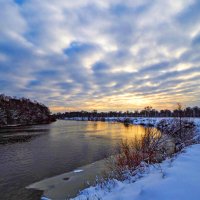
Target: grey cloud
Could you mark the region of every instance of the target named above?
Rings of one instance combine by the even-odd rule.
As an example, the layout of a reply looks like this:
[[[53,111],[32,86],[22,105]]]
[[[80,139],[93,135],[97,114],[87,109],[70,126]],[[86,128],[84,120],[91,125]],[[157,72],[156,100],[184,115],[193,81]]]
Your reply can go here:
[[[57,106],[69,103],[74,106],[78,102],[87,102],[98,97],[116,96],[124,93],[144,96],[164,94],[169,96],[176,91],[174,88],[183,84],[182,94],[196,91],[198,98],[199,94],[196,88],[189,87],[198,81],[198,75],[191,78],[182,79],[182,76],[192,75],[199,72],[199,66],[200,58],[199,53],[200,43],[199,34],[197,28],[199,22],[197,21],[199,4],[197,0],[193,5],[190,1],[181,2],[182,8],[175,10],[176,6],[170,7],[168,1],[161,2],[157,1],[142,1],[139,5],[130,1],[125,2],[121,0],[117,1],[110,0],[105,2],[93,1],[78,1],[69,3],[63,0],[50,2],[45,0],[17,2],[4,0],[0,2],[5,8],[1,14],[0,25],[2,24],[0,32],[0,54],[6,55],[7,59],[0,62],[0,75],[1,91],[15,95],[33,97],[50,105],[53,101]],[[177,66],[183,64],[193,66],[185,70],[177,70]],[[160,14],[165,4],[168,8],[163,11],[163,16],[157,17],[156,9]],[[176,53],[183,50],[185,51],[180,55]],[[195,36],[191,37],[193,32],[197,32]]]

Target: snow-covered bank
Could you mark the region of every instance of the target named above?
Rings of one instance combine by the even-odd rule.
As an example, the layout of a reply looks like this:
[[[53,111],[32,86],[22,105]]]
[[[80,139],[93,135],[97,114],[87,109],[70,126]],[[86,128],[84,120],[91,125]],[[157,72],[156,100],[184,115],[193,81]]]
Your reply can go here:
[[[200,144],[196,144],[186,148],[179,154],[170,159],[166,160],[160,164],[152,165],[146,168],[145,173],[139,174],[140,178],[130,176],[128,180],[121,182],[116,180],[109,182],[103,187],[100,185],[83,190],[74,200],[98,199],[113,200],[119,199],[120,200],[133,200],[131,199],[140,200],[189,200],[187,199],[195,200],[199,200],[200,193],[199,193],[198,189],[200,186],[200,175],[199,171],[200,165]],[[196,137],[199,137],[200,133],[200,119],[193,119],[196,126]],[[154,127],[160,121],[155,119]],[[170,123],[171,119],[168,119]]]
[[[169,118],[156,118],[140,117],[110,117],[100,118],[96,117],[92,118],[84,117],[74,117],[72,118],[65,118],[65,120],[69,120],[84,121],[98,121],[115,122],[123,122],[128,119],[131,124],[140,125],[149,125],[147,124],[155,125],[161,121],[163,119],[171,119]]]
[[[154,118],[150,117],[115,117],[97,118],[92,118],[88,119],[87,117],[75,117],[73,118],[65,118],[65,120],[69,120],[84,121],[98,121],[115,122],[125,122],[123,121],[128,120],[129,123],[135,125],[150,125],[156,127],[158,123],[162,120],[168,120],[169,122],[175,118],[158,117],[160,118],[152,117]],[[200,125],[200,118],[182,118],[185,119],[194,121],[197,125]]]
[[[138,200],[189,200],[187,199],[195,200],[199,200],[200,196],[199,190],[200,184],[200,175],[199,171],[200,167],[200,144],[196,144],[191,146],[186,149],[184,153],[178,155],[177,159],[168,160],[164,161],[158,168],[151,167],[149,172],[147,173],[141,178],[135,182],[132,183],[128,181],[120,182],[116,180],[116,186],[110,185],[111,189],[111,193],[104,189],[99,188],[98,186],[89,188],[85,190],[78,196],[74,200],[98,199],[111,200],[133,200],[131,199]]]

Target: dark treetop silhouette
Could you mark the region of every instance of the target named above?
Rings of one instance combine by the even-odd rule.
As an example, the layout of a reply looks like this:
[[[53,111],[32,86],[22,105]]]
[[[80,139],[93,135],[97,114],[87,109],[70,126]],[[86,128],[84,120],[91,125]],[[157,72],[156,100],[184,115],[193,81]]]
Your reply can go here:
[[[35,101],[31,101],[30,99],[22,98],[11,97],[1,94],[0,97],[0,127],[2,126],[15,125],[28,125],[37,124],[50,123],[53,119],[48,108],[48,107]]]

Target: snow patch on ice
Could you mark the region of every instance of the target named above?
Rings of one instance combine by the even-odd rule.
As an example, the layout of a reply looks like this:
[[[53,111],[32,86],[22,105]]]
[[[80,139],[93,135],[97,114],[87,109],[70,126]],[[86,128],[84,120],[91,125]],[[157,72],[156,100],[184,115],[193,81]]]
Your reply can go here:
[[[75,173],[79,173],[84,171],[80,169],[75,170],[73,172]]]
[[[52,200],[46,197],[41,197],[41,200]]]

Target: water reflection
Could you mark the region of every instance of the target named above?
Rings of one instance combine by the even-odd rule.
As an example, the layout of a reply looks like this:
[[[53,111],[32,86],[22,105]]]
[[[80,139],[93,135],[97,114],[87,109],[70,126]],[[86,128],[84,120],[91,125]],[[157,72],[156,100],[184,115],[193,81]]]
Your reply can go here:
[[[49,133],[49,129],[48,125],[44,125],[44,127],[40,126],[24,126],[14,127],[4,128],[0,129],[0,145],[4,144],[17,143],[28,142],[36,137],[40,136],[44,134],[48,134]]]
[[[140,138],[145,132],[145,127],[138,125],[137,126],[133,125],[126,126],[122,123],[114,123],[98,122],[94,122],[90,123],[91,122],[87,123],[86,132],[87,132],[87,136],[91,137],[95,137],[95,136],[99,138],[102,137],[108,138],[112,140],[118,140],[125,139],[130,140],[136,138],[134,137]]]
[[[0,145],[0,174],[1,172],[0,181],[0,198],[5,199],[14,200],[18,199],[23,200],[39,200],[38,195],[24,188],[34,182],[63,173],[73,170],[78,167],[94,162],[112,154],[112,152],[118,144],[121,139],[129,139],[141,136],[144,132],[145,128],[141,126],[133,126],[125,127],[123,124],[117,123],[73,121],[58,121],[49,125],[44,125],[13,128],[0,130],[0,134],[1,136],[10,138],[22,135],[26,135],[35,136],[40,135],[40,137],[34,137],[26,142],[18,143],[12,143],[4,145]]]

